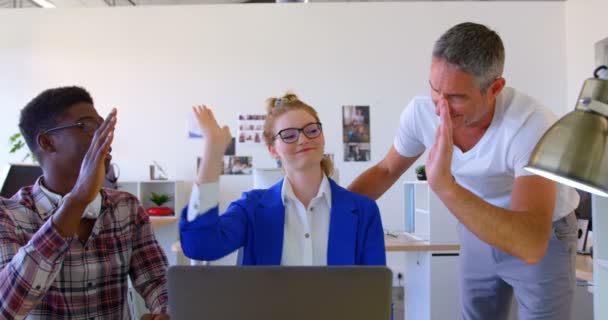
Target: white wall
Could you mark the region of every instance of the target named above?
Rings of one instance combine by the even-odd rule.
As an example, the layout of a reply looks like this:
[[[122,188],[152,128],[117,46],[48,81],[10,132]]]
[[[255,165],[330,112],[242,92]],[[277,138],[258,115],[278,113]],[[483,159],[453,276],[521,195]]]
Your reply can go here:
[[[568,111],[573,110],[577,99],[585,79],[592,77],[595,66],[595,57],[594,44],[599,41],[608,37],[608,1],[604,0],[576,0],[576,1],[566,1],[566,38],[567,74],[568,102]]]
[[[41,90],[55,86],[77,84],[89,88],[101,113],[106,114],[113,105],[119,107],[117,136],[113,146],[114,161],[121,167],[121,180],[147,179],[147,165],[154,159],[165,165],[171,179],[192,179],[200,141],[185,139],[185,116],[193,104],[205,103],[214,107],[219,121],[235,127],[237,112],[262,112],[265,98],[292,90],[318,109],[325,126],[326,150],[336,155],[342,185],[347,185],[363,170],[381,159],[392,143],[401,110],[414,95],[427,93],[429,57],[434,40],[451,25],[468,20],[484,23],[497,30],[504,40],[507,52],[506,75],[508,84],[532,94],[560,114],[570,107],[566,100],[564,2],[385,2],[381,3],[340,3],[228,5],[94,9],[34,10],[0,10],[0,102],[2,106],[0,125],[0,163],[18,160],[7,156],[7,137],[17,130],[18,110]],[[372,163],[344,163],[341,140],[341,106],[349,104],[371,105]],[[385,227],[395,230],[403,230],[401,183],[397,183],[379,202]],[[273,166],[264,149],[252,153],[255,166]],[[403,179],[414,179],[414,174],[408,172]]]

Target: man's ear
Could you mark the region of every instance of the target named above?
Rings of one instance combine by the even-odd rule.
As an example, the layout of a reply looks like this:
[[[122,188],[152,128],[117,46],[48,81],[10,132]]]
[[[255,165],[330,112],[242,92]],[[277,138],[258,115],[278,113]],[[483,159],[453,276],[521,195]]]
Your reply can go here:
[[[489,89],[489,94],[494,98],[500,94],[506,85],[506,81],[505,78],[501,77],[495,80],[491,85]]]
[[[56,151],[56,150],[53,139],[49,136],[45,134],[38,134],[37,137],[37,145],[40,150],[44,153],[52,153]]]

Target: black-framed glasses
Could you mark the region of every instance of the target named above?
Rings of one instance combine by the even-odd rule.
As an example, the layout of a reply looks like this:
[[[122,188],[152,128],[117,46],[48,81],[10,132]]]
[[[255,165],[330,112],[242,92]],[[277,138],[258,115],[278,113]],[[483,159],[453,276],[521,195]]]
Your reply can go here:
[[[295,143],[299,138],[300,133],[303,133],[308,139],[313,139],[321,135],[322,131],[322,124],[318,122],[314,123],[310,123],[305,126],[301,128],[288,128],[280,130],[274,137],[276,139],[277,136],[279,136],[283,142],[288,144]]]
[[[43,134],[47,134],[54,131],[70,128],[77,127],[81,128],[84,131],[89,134],[93,134],[99,127],[101,124],[91,119],[84,119],[76,123],[63,125],[51,128],[44,131]]]

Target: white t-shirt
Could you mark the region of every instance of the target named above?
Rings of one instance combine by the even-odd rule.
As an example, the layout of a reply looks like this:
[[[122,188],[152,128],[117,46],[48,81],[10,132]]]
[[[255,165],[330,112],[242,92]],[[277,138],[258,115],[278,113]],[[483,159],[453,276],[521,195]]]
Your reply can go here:
[[[532,174],[524,169],[536,144],[545,132],[556,120],[555,114],[530,97],[517,92],[511,88],[504,88],[496,101],[496,106],[491,125],[473,148],[463,153],[458,147],[454,147],[452,162],[452,173],[458,183],[462,186],[489,203],[502,208],[510,209],[510,198],[515,178]],[[411,157],[419,155],[427,148],[431,148],[435,140],[436,130],[440,123],[440,119],[435,113],[435,105],[429,96],[418,96],[411,101],[401,115],[399,130],[394,142],[394,147],[402,156]],[[578,206],[579,197],[574,189],[557,183],[557,195],[553,221],[560,219],[574,210]]]

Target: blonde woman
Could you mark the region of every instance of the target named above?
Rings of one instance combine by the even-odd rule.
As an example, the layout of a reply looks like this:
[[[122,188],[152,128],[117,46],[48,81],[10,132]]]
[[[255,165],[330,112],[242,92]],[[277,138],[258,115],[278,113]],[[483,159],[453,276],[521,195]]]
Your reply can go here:
[[[325,141],[320,120],[315,109],[300,100],[293,94],[288,94],[281,98],[270,98],[267,102],[267,114],[263,137],[271,155],[282,163],[286,177],[270,188],[246,192],[229,206],[224,214],[220,215],[218,210],[219,188],[218,184],[223,154],[231,139],[228,127],[220,127],[209,108],[202,106],[192,108],[205,137],[201,163],[190,203],[183,211],[180,227],[181,243],[185,255],[195,260],[216,260],[243,246],[243,265],[386,265],[382,224],[378,208],[375,202],[369,198],[346,190],[329,178],[333,167],[331,161],[323,156]]]

